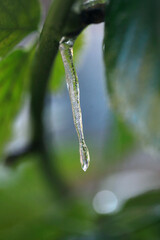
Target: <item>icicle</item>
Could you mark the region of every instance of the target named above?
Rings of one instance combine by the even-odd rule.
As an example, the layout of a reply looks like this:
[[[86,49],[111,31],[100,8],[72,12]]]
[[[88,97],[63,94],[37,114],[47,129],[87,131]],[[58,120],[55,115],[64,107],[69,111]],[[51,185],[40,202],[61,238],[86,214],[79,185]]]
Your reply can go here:
[[[75,67],[73,61],[73,48],[74,40],[72,39],[67,39],[63,37],[60,42],[60,46],[59,47],[64,65],[65,70],[67,87],[69,92],[72,108],[73,118],[79,141],[80,162],[83,170],[86,171],[89,165],[90,159],[89,152],[86,144],[84,138],[83,130],[82,117],[81,109],[80,105],[80,101],[79,84],[77,75]]]

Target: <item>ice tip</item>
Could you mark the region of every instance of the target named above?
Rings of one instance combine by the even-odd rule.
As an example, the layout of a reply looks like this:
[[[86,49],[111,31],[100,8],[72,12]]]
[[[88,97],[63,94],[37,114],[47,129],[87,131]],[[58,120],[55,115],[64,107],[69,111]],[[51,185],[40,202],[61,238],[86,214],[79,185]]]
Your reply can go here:
[[[85,173],[86,172],[89,166],[89,161],[88,161],[82,165],[82,169]]]
[[[80,158],[81,166],[84,172],[85,171],[86,173],[86,169],[87,170],[89,166],[90,160],[89,152],[87,147],[86,144],[82,144],[84,145],[80,145]]]
[[[83,171],[86,172],[88,168],[88,164],[84,164],[82,167]]]

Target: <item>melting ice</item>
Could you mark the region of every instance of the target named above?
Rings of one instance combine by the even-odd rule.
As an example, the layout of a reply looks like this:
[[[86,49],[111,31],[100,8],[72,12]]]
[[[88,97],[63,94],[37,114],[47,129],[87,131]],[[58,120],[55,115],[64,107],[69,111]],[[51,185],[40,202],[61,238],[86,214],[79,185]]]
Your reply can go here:
[[[67,39],[63,37],[60,42],[59,48],[61,53],[62,59],[64,64],[66,79],[67,86],[69,93],[72,109],[74,123],[77,133],[79,141],[80,162],[83,170],[86,171],[89,165],[90,159],[89,152],[86,144],[84,138],[83,127],[82,120],[82,116],[80,104],[80,94],[78,78],[75,67],[73,61],[73,50],[74,40],[72,39]]]

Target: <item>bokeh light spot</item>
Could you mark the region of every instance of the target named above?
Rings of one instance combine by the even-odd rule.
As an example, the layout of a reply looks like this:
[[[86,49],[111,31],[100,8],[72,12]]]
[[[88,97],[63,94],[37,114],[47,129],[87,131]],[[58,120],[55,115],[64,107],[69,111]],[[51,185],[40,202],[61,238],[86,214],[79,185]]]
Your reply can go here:
[[[115,211],[118,205],[118,200],[116,196],[113,192],[107,190],[103,190],[103,191],[98,192],[93,199],[93,207],[96,212],[100,214],[107,214],[111,213]]]

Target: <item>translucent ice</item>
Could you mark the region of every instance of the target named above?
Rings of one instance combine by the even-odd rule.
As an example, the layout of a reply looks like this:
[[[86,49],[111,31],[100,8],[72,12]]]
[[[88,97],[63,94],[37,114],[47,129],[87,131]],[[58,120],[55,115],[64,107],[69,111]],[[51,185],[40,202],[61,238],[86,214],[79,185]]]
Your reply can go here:
[[[69,92],[72,108],[73,118],[79,141],[80,162],[83,170],[86,171],[89,165],[90,159],[89,152],[86,144],[84,138],[83,130],[82,117],[81,109],[80,104],[80,95],[78,78],[75,67],[73,61],[73,50],[74,40],[72,39],[67,39],[63,37],[60,42],[59,48],[61,53],[62,59],[64,64],[66,79],[67,87]]]

